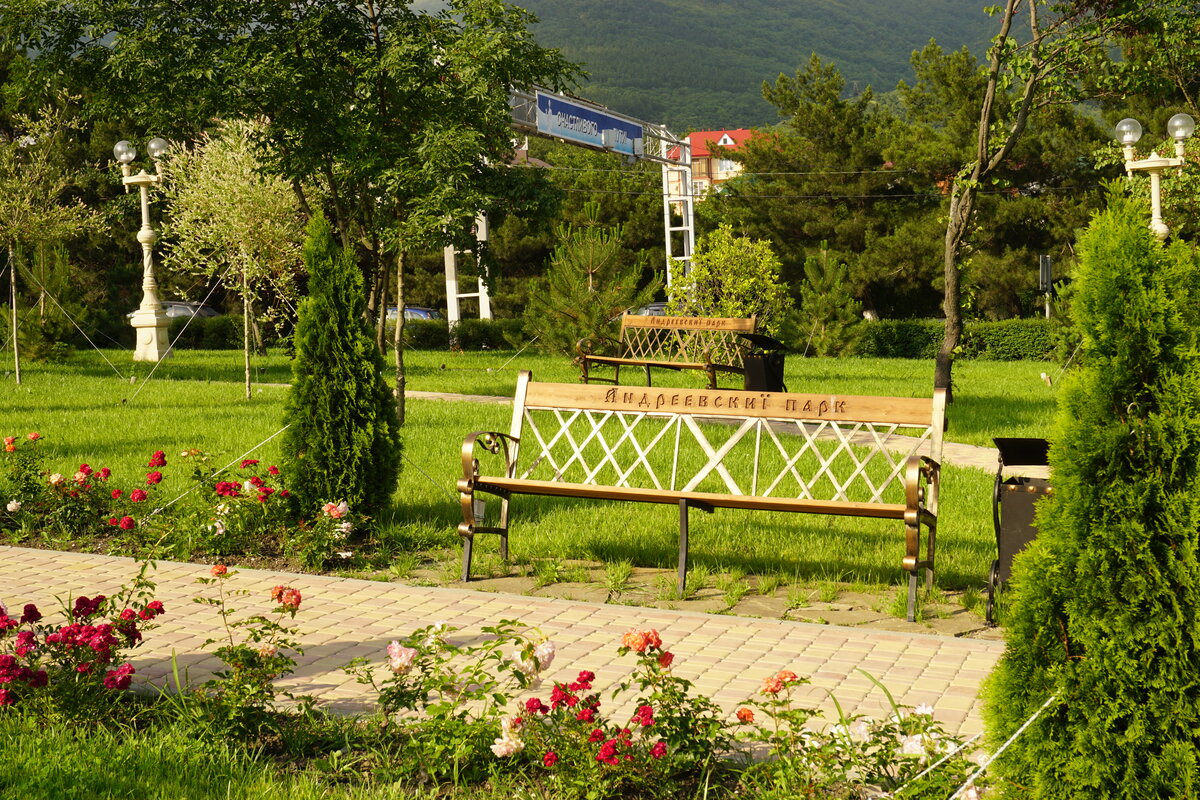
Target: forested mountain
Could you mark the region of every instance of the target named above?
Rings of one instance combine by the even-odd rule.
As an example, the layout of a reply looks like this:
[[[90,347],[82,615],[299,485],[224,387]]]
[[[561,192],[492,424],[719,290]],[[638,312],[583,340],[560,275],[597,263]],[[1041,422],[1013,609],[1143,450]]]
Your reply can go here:
[[[891,91],[901,79],[911,80],[910,55],[934,38],[947,51],[966,45],[981,59],[996,24],[983,11],[983,0],[655,0],[517,0],[541,19],[534,29],[541,45],[560,48],[570,59],[583,62],[591,77],[579,94],[627,114],[680,129],[763,126],[778,121],[774,109],[761,98],[760,86],[781,73],[793,74],[814,52],[837,65],[851,93],[870,85],[878,92]]]

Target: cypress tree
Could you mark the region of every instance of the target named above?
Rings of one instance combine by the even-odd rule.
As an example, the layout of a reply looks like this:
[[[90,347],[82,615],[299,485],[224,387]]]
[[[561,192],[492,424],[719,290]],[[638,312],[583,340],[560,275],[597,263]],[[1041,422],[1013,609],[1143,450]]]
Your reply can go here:
[[[985,689],[986,721],[993,748],[1008,738],[1051,697],[1055,698],[993,768],[1010,796],[1041,798],[1179,798],[1197,797],[1197,749],[1200,745],[1200,566],[1197,562],[1200,515],[1200,328],[1197,299],[1200,274],[1195,250],[1180,242],[1163,248],[1146,229],[1144,205],[1116,196],[1082,236],[1073,317],[1082,337],[1082,365],[1063,388],[1050,453],[1054,494],[1038,508],[1039,537],[1015,562],[1006,652]]]
[[[292,365],[292,383],[285,404],[284,460],[288,482],[303,516],[313,515],[322,503],[345,500],[356,513],[373,515],[388,504],[398,476],[401,445],[394,397],[383,377],[384,363],[364,318],[365,300],[362,275],[350,255],[337,247],[330,224],[319,212],[308,225],[303,254],[309,277],[309,294],[300,305],[295,335],[295,355]]]

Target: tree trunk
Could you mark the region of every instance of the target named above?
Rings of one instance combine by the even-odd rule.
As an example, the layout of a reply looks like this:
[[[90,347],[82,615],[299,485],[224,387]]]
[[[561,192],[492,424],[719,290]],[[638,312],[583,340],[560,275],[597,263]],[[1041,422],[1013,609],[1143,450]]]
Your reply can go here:
[[[944,293],[943,310],[945,317],[945,329],[943,341],[936,358],[934,381],[934,387],[946,389],[947,400],[951,401],[953,396],[952,379],[952,367],[955,350],[960,344],[963,327],[961,303],[961,275],[958,262],[972,212],[975,194],[973,187],[968,185],[960,190],[956,189],[951,198],[944,247]]]
[[[243,349],[245,374],[245,394],[246,400],[250,400],[252,396],[251,383],[251,371],[250,352],[251,344],[250,323],[251,309],[248,285],[248,278],[247,271],[243,269],[242,278],[243,312],[244,322],[244,345]]]
[[[390,282],[387,275],[386,262],[383,258],[379,258],[377,273],[375,277],[375,281],[378,288],[378,297],[375,321],[376,328],[375,335],[376,346],[381,354],[386,355],[386,318],[388,306],[389,286]]]
[[[396,299],[398,314],[394,334],[395,372],[395,396],[399,423],[403,426],[405,422],[405,399],[406,383],[404,365],[403,339],[405,322],[403,310],[405,305],[404,280],[404,268],[405,254],[403,250],[397,254],[396,269],[396,280],[397,284]]]
[[[21,380],[18,334],[18,325],[16,291],[16,263],[14,249],[10,242],[8,251],[10,278],[10,298],[11,302],[12,336],[14,359],[14,371],[16,384],[20,386]]]

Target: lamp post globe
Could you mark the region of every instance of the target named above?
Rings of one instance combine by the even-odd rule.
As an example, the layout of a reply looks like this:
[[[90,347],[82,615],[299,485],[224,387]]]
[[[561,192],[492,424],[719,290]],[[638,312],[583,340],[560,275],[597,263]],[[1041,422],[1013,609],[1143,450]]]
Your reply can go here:
[[[1185,142],[1195,131],[1195,120],[1187,113],[1178,113],[1170,119],[1167,126],[1168,133],[1174,140],[1175,158],[1163,157],[1154,152],[1146,159],[1135,158],[1134,145],[1142,137],[1142,126],[1138,121],[1130,118],[1123,119],[1116,126],[1116,138],[1123,150],[1127,175],[1132,178],[1134,171],[1143,171],[1149,174],[1152,218],[1149,227],[1157,239],[1164,242],[1171,232],[1162,217],[1161,198],[1161,182],[1163,172],[1170,168],[1178,168],[1181,173],[1185,160]]]

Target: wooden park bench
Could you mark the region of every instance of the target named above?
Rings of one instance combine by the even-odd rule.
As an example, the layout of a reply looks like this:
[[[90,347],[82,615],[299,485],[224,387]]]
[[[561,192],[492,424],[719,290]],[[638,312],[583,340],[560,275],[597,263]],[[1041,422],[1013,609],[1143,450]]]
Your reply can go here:
[[[678,316],[644,316],[623,314],[619,339],[614,343],[588,338],[580,340],[576,345],[583,383],[602,383],[619,384],[620,367],[625,366],[644,367],[647,387],[651,385],[651,368],[688,369],[706,371],[710,390],[717,388],[717,375],[721,372],[744,374],[743,358],[747,348],[739,333],[755,333],[756,318],[713,318]],[[594,366],[612,367],[612,378],[595,376],[592,372]],[[612,352],[600,353],[600,349],[607,349]]]
[[[927,586],[932,588],[945,399],[942,389],[929,398],[820,395],[723,390],[588,386],[532,382],[528,370],[518,376],[510,432],[478,432],[467,435],[461,450],[463,477],[458,483],[464,521],[458,527],[464,543],[462,578],[469,581],[475,534],[498,534],[501,558],[507,559],[511,496],[521,494],[672,504],[679,507],[678,592],[683,595],[687,570],[689,509],[727,508],[892,519],[904,524],[904,554],[900,564],[909,574],[908,619],[914,619],[919,570],[925,569]],[[501,498],[498,512],[487,526],[481,492]],[[927,531],[925,555],[921,555],[922,527]]]

